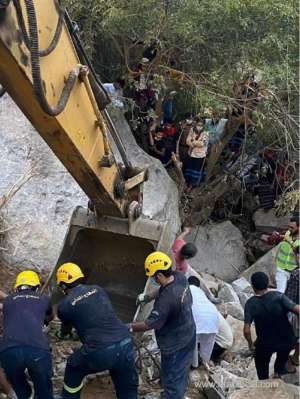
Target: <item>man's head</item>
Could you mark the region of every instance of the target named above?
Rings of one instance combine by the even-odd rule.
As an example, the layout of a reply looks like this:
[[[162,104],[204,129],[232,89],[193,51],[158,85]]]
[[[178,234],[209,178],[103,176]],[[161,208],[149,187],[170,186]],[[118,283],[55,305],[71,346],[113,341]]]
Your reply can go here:
[[[255,292],[258,292],[263,291],[267,289],[269,284],[269,277],[263,272],[257,272],[251,275],[251,283],[253,288]]]
[[[39,288],[41,284],[40,279],[37,273],[31,270],[27,270],[18,274],[16,280],[15,285],[14,287],[16,291],[21,291],[25,289],[29,289],[35,291]]]
[[[174,99],[175,95],[176,97],[177,92],[176,91],[172,91],[168,94],[168,98],[170,99]]]
[[[197,251],[197,247],[192,243],[187,243],[181,248],[180,253],[180,257],[183,259],[190,259],[194,257],[196,255]]]
[[[173,120],[169,118],[166,118],[164,124],[164,128],[172,128],[173,126]]]
[[[84,276],[80,267],[74,263],[69,262],[71,263],[66,263],[60,266],[58,269],[56,274],[57,284],[59,286],[63,289],[66,290],[70,289],[82,283]]]
[[[119,80],[118,78],[114,84],[114,86],[117,90],[122,89],[124,88],[125,84],[125,80],[121,78],[119,78]]]
[[[166,283],[173,273],[172,268],[172,261],[168,255],[159,251],[157,251],[152,253],[146,258],[144,266],[145,266],[146,276],[150,277],[154,279],[157,284],[163,285]]]
[[[295,235],[299,233],[299,218],[295,216],[294,216],[292,217],[291,218],[288,227],[288,228],[292,235]]]
[[[192,125],[193,121],[193,114],[190,112],[189,112],[185,114],[184,117],[185,121],[187,125]]]
[[[160,129],[157,129],[154,134],[154,140],[156,141],[160,141],[162,140],[164,136],[164,132]]]
[[[200,280],[195,276],[190,276],[188,279],[189,286],[190,285],[194,285],[192,286],[200,287]]]

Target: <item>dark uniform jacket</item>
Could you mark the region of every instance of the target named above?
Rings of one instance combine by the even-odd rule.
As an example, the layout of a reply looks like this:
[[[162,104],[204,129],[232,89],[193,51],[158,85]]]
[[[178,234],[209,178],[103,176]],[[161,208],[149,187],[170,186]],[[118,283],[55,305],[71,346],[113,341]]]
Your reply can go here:
[[[19,346],[29,346],[40,349],[49,350],[49,343],[46,334],[44,334],[43,329],[44,324],[47,317],[52,315],[52,311],[49,297],[35,292],[29,289],[7,296],[3,302],[3,337],[0,344],[0,350],[2,351],[9,348]]]
[[[160,287],[159,294],[155,301],[153,309],[146,322],[148,326],[155,329],[155,331],[157,342],[162,354],[170,354],[182,349],[190,344],[195,335],[195,325],[192,313],[192,296],[190,291],[188,282],[183,273],[179,272],[174,272],[174,281],[166,286]]]
[[[58,316],[64,324],[74,327],[81,341],[87,350],[102,349],[106,347],[119,342],[129,336],[129,331],[126,325],[121,322],[116,315],[111,303],[106,292],[100,287],[96,285],[80,285],[71,289],[68,295],[63,299],[58,308]]]

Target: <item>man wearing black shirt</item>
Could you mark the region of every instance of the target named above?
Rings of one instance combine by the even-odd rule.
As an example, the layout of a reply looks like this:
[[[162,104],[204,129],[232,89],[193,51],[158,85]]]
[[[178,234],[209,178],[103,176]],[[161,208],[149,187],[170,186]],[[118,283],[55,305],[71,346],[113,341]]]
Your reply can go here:
[[[196,339],[195,325],[192,313],[192,298],[188,283],[183,273],[175,272],[172,271],[172,262],[168,255],[161,252],[154,252],[148,256],[145,262],[146,275],[155,280],[155,283],[161,285],[156,296],[152,312],[146,320],[141,322],[135,322],[131,324],[131,331],[140,332],[155,329],[156,338],[161,354],[162,383],[164,390],[164,399],[183,399],[187,387],[188,379],[188,373],[192,362]]]
[[[116,315],[106,292],[100,287],[96,285],[83,285],[84,276],[80,268],[75,263],[66,263],[57,270],[57,283],[63,290],[66,296],[58,306],[58,316],[63,323],[61,332],[62,336],[69,334],[74,327],[83,345],[68,358],[64,378],[63,399],[79,399],[85,375],[109,370],[116,392],[117,399],[137,399],[138,378],[135,366],[133,343],[129,333],[128,327],[119,320]]]
[[[250,349],[255,351],[255,362],[258,378],[261,380],[269,378],[269,365],[272,354],[276,352],[277,355],[274,367],[275,374],[279,376],[287,373],[286,366],[289,354],[295,345],[295,338],[292,327],[288,319],[288,311],[299,315],[299,306],[292,302],[283,294],[277,291],[268,291],[269,278],[264,272],[256,272],[251,277],[251,281],[255,295],[247,301],[245,306],[244,335],[247,341]],[[251,335],[251,325],[254,321],[257,337],[257,342],[253,343]]]

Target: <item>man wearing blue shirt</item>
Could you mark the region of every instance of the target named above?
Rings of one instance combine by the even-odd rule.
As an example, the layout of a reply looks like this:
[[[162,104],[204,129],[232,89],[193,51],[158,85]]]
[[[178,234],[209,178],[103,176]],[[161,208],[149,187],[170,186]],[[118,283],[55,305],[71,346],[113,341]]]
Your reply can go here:
[[[131,331],[136,332],[141,332],[153,329],[155,330],[156,340],[161,352],[162,383],[164,390],[164,399],[183,399],[188,383],[188,375],[192,362],[195,347],[196,337],[195,325],[192,312],[192,298],[188,283],[183,273],[176,272],[172,271],[172,262],[168,255],[161,252],[154,252],[148,256],[145,262],[146,275],[155,280],[155,283],[161,286],[156,296],[152,312],[146,320],[141,322],[135,322],[131,324]]]
[[[53,399],[52,380],[52,361],[48,339],[43,331],[44,322],[48,323],[52,317],[52,311],[49,297],[38,292],[40,285],[40,280],[38,275],[34,271],[28,270],[22,272],[17,276],[14,293],[5,297],[3,304],[3,327],[4,331],[0,346],[0,361],[7,377],[17,395],[18,399],[29,399],[33,393],[30,385],[27,380],[25,372],[27,370],[34,386],[35,399]]]
[[[126,325],[121,322],[117,317],[106,292],[100,286],[83,284],[84,276],[79,266],[73,263],[66,263],[57,270],[57,283],[61,288],[66,296],[58,306],[58,316],[62,322],[61,336],[69,334],[74,327],[83,345],[80,349],[74,352],[68,359],[64,377],[63,399],[79,399],[85,375],[109,370],[111,377],[113,381],[118,399],[137,399],[138,376],[135,367],[135,363],[133,343]]]

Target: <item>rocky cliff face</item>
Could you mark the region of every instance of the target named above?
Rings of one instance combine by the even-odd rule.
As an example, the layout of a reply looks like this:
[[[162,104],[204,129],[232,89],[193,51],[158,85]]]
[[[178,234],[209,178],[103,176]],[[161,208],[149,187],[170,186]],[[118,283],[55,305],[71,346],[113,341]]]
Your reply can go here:
[[[6,95],[0,99],[0,145],[1,161],[0,184],[0,197],[5,194],[16,181],[33,165],[36,175],[27,182],[8,203],[4,210],[3,215],[9,229],[1,246],[0,257],[10,264],[16,264],[22,267],[29,267],[33,266],[43,269],[50,269],[55,265],[63,243],[64,238],[73,209],[78,205],[86,206],[88,199],[74,180],[40,137],[30,123],[9,97]],[[173,237],[180,227],[178,208],[178,195],[176,187],[161,164],[145,153],[137,146],[124,116],[116,111],[113,116],[115,122],[120,132],[130,160],[135,165],[149,167],[149,179],[144,186],[144,198],[143,213],[144,217],[162,221],[168,219],[170,223]]]
[[[37,174],[28,181],[17,193],[8,204],[4,211],[4,217],[10,230],[6,235],[2,245],[5,249],[0,251],[0,256],[10,264],[17,264],[24,267],[33,265],[42,269],[49,269],[53,267],[58,257],[71,214],[76,205],[86,205],[87,198],[70,175],[39,136],[26,118],[9,97],[5,95],[0,101],[0,145],[1,161],[0,184],[0,195],[5,194],[10,188],[26,171],[29,166],[33,165]]]

